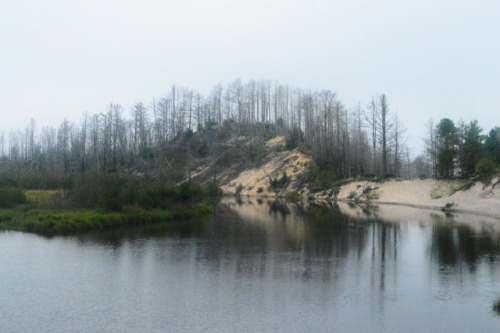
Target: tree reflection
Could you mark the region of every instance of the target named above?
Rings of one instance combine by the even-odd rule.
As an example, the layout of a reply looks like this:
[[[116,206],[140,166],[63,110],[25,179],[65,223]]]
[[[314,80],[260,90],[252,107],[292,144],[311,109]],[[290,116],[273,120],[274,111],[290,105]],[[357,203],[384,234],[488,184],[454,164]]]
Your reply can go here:
[[[490,234],[487,229],[475,230],[468,225],[454,223],[453,216],[443,216],[436,214],[432,214],[431,217],[433,221],[432,229],[431,252],[431,257],[437,261],[442,269],[448,267],[467,267],[470,272],[475,272],[479,260],[486,260],[487,262],[494,263],[498,261],[500,252],[499,239],[498,235]]]

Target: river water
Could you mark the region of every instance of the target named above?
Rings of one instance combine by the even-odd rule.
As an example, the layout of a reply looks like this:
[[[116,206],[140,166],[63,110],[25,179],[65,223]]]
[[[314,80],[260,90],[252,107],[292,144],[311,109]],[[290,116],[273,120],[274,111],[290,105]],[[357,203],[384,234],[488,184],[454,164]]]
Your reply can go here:
[[[500,297],[500,221],[465,215],[446,216],[442,213],[394,206],[367,207],[294,205],[268,200],[226,200],[219,204],[213,217],[202,223],[176,231],[163,226],[123,229],[76,236],[47,238],[31,234],[5,231],[0,233],[0,331],[5,332],[364,332],[500,332],[500,317],[492,309],[493,301]]]

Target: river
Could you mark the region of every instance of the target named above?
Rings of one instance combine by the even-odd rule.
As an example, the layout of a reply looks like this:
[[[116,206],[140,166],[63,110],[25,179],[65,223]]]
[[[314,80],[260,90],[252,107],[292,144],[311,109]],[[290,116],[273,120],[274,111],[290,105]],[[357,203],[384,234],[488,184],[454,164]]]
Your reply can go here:
[[[175,231],[160,225],[139,228],[119,229],[76,236],[47,238],[36,235],[9,231],[0,232],[0,331],[5,332],[485,332],[499,332],[500,316],[491,310],[494,300],[500,297],[500,221],[469,215],[447,216],[440,212],[392,206],[368,207],[287,204],[267,199],[245,199],[241,201],[226,199],[216,207],[215,215],[203,223]]]

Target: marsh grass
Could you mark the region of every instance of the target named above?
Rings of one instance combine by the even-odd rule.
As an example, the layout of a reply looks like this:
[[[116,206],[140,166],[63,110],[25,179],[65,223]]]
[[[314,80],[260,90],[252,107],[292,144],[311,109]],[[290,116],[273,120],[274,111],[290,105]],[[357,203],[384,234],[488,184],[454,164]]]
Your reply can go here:
[[[191,205],[180,207],[171,210],[155,209],[147,210],[134,206],[128,206],[119,212],[101,212],[93,210],[61,211],[35,210],[31,210],[25,213],[19,210],[0,210],[0,228],[21,231],[30,232],[47,235],[56,235],[71,234],[88,231],[106,229],[119,226],[125,226],[154,224],[166,222],[177,223],[189,219],[198,219],[211,213],[213,208],[203,203],[199,203]]]
[[[154,224],[171,221],[176,223],[180,220],[193,219],[208,215],[213,211],[205,202],[220,195],[220,190],[214,186],[206,188],[190,183],[183,183],[177,186],[168,186],[156,181],[121,178],[115,175],[96,175],[80,179],[75,182],[75,187],[71,190],[30,190],[24,192],[18,189],[0,189],[0,208],[6,208],[0,210],[0,228],[51,235],[60,234],[69,234],[109,228],[119,226]]]
[[[24,193],[29,203],[37,205],[38,204],[42,204],[51,200],[56,196],[61,194],[61,191],[55,190],[26,190]]]

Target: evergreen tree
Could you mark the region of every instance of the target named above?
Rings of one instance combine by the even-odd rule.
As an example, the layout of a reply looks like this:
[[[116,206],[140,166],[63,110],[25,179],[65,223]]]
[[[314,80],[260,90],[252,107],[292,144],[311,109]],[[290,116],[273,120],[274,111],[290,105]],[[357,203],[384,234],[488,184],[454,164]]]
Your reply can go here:
[[[450,178],[454,176],[455,161],[457,153],[457,129],[455,126],[453,121],[447,118],[443,118],[445,119],[441,119],[437,127],[438,144],[437,163],[436,167],[438,176],[445,178]]]
[[[461,175],[466,178],[471,177],[474,175],[477,163],[481,157],[483,153],[483,136],[481,135],[482,129],[478,124],[478,120],[473,120],[469,124],[465,126],[463,137],[463,141],[460,148],[460,153],[459,160],[461,171]]]
[[[491,129],[488,135],[485,140],[485,150],[487,154],[492,160],[496,162],[497,165],[500,165],[500,127],[496,127],[492,129]]]

